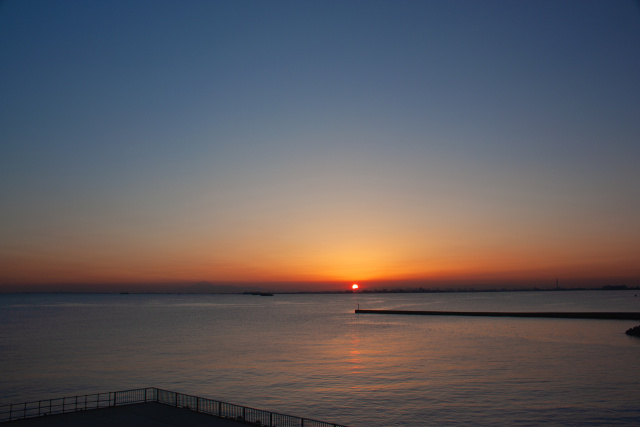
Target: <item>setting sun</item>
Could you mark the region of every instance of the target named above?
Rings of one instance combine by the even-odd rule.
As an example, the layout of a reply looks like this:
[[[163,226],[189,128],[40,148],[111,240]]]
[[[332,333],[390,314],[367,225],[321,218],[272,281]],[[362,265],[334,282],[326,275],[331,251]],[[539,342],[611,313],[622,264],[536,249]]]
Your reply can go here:
[[[359,288],[358,284],[353,284],[352,287],[353,290],[357,290]]]

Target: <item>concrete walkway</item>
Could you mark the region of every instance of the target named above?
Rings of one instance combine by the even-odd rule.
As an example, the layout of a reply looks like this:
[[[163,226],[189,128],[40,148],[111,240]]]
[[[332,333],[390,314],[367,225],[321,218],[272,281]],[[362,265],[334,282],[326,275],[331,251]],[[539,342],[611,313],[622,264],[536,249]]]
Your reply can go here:
[[[45,416],[20,420],[11,421],[4,424],[8,427],[84,427],[88,426],[97,427],[187,427],[233,427],[246,426],[251,424],[219,418],[215,416],[175,407],[156,402],[147,402],[120,406]]]

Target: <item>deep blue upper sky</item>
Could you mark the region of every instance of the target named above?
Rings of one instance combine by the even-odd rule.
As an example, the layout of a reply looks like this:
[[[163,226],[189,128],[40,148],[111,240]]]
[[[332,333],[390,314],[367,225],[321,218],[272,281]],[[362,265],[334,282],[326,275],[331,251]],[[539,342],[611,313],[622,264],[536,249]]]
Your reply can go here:
[[[489,277],[508,273],[515,277],[640,275],[640,142],[640,6],[634,1],[212,1],[85,1],[6,0],[0,6],[0,283],[67,282],[206,280],[372,280],[376,278]]]

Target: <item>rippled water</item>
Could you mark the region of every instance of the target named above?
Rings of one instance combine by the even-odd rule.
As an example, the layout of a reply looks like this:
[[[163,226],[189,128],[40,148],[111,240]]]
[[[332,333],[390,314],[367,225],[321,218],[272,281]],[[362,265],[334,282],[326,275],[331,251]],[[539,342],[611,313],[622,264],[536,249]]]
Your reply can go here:
[[[640,339],[630,338],[623,332],[639,322],[596,320],[441,317],[353,314],[359,303],[361,308],[500,311],[640,311],[640,297],[633,297],[637,291],[576,291],[572,292],[433,294],[279,295],[272,297],[225,295],[0,295],[0,404],[61,396],[153,386],[279,412],[358,426],[470,424],[479,425],[535,425],[546,423],[561,425],[639,425],[640,405],[637,398],[640,381]]]

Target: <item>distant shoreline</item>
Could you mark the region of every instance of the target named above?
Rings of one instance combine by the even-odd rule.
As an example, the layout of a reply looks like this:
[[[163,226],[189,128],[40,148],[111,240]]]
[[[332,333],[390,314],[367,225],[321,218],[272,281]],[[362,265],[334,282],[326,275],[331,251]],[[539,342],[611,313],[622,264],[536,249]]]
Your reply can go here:
[[[410,288],[384,289],[361,289],[356,291],[350,290],[310,291],[271,291],[267,292],[263,291],[214,292],[198,291],[174,291],[170,292],[152,291],[123,291],[119,290],[111,292],[99,291],[94,292],[88,291],[0,291],[0,295],[37,294],[65,294],[69,295],[78,294],[113,295],[123,295],[123,297],[130,295],[245,295],[249,296],[269,293],[276,295],[289,295],[346,294],[350,295],[357,294],[405,294],[428,293],[495,293],[518,292],[559,292],[582,291],[640,291],[640,286],[630,287],[624,285],[620,286],[613,286],[609,285],[597,288],[507,288],[485,289],[466,288],[446,289]]]

